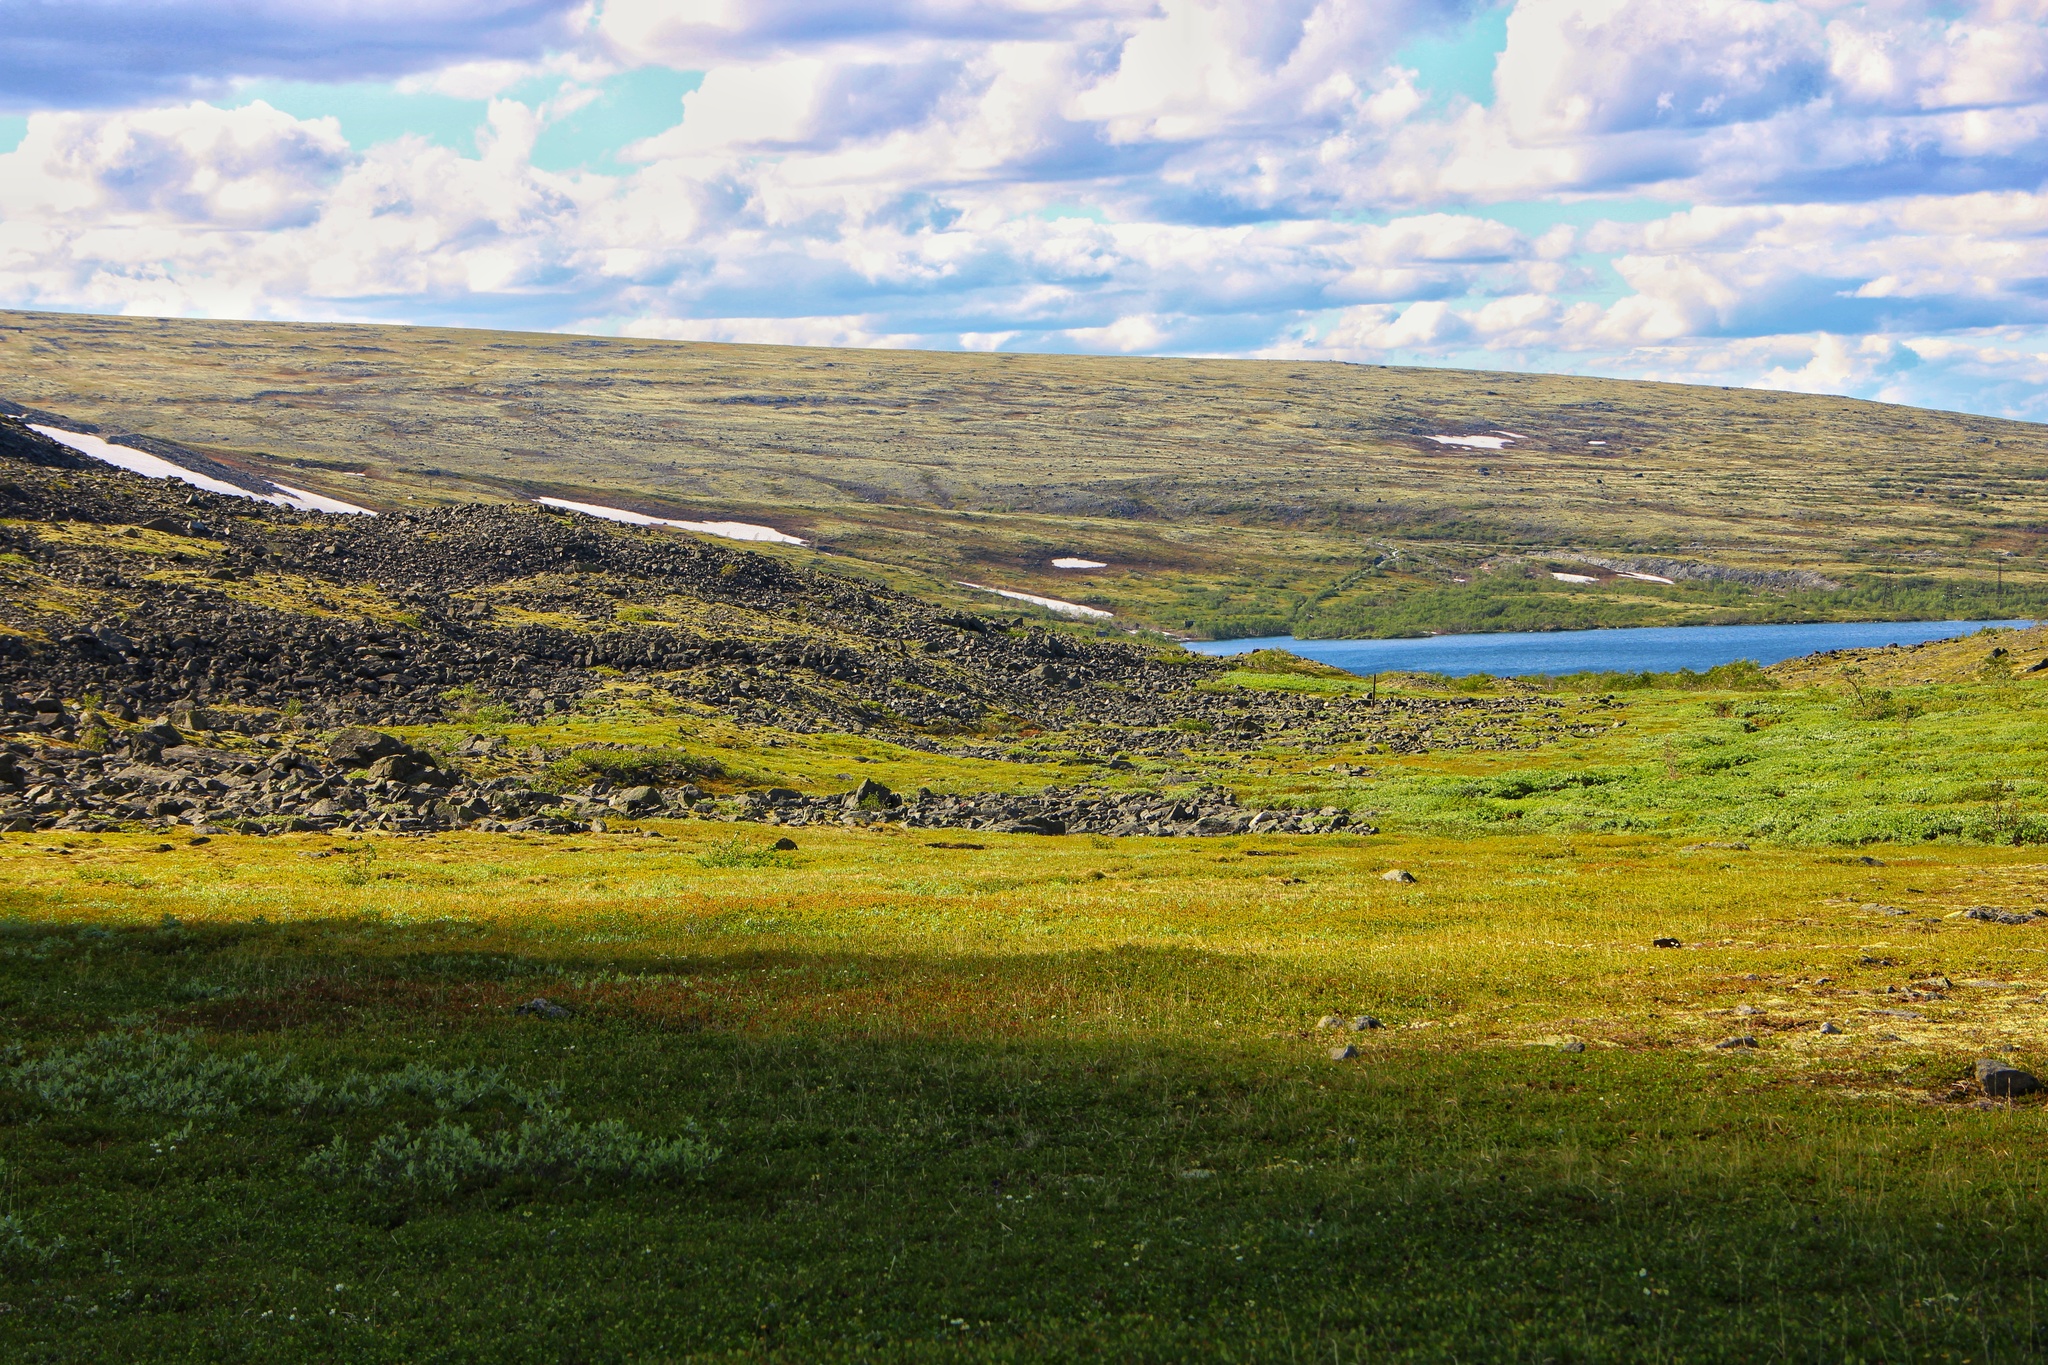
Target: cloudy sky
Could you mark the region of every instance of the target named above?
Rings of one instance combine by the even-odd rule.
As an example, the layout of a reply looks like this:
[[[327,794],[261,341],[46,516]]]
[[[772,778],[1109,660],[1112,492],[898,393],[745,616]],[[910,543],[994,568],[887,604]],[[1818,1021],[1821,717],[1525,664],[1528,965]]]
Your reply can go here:
[[[814,344],[1291,357],[1542,370],[1796,388],[2048,421],[2048,0],[505,0],[0,0],[0,306],[158,315],[397,321]]]

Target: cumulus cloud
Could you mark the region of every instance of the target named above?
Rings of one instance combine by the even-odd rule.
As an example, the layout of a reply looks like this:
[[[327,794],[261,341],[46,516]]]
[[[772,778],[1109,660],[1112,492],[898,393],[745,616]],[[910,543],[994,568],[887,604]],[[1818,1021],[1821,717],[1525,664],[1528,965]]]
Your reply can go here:
[[[111,110],[94,82],[125,69],[118,44],[31,117],[19,150],[0,159],[0,298],[13,305],[260,316],[397,318],[590,329],[648,336],[838,344],[1244,354],[1511,366],[1824,389],[2048,417],[2039,379],[2048,360],[2048,1],[1515,0],[1487,98],[1445,93],[1409,54],[1415,38],[1461,34],[1484,0],[882,0],[861,7],[813,0],[598,0],[588,7],[498,0],[164,3],[154,7],[175,59],[222,13],[245,21],[213,69],[171,60]],[[316,79],[405,69],[409,86],[489,103],[472,155],[410,137],[353,149],[334,120],[163,99],[195,80],[258,70]],[[536,167],[550,123],[594,105],[607,78],[654,63],[702,74],[602,170]]]

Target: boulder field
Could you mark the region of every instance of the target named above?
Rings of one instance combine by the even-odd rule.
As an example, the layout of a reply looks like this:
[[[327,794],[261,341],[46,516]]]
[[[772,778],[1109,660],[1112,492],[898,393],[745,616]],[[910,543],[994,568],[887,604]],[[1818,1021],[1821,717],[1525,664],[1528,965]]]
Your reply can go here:
[[[475,504],[370,517],[313,513],[144,478],[88,459],[10,419],[0,424],[0,829],[152,822],[255,828],[583,828],[602,818],[659,813],[791,823],[884,819],[918,827],[1185,834],[1330,827],[1337,812],[1245,812],[1226,791],[1179,799],[1095,789],[1049,790],[1037,796],[712,794],[679,780],[616,791],[600,780],[568,791],[535,786],[550,756],[504,740],[521,725],[576,717],[616,688],[656,688],[690,713],[781,732],[858,734],[936,753],[994,758],[991,739],[1050,733],[1080,759],[1128,769],[1130,756],[1343,743],[1386,752],[1530,746],[1564,730],[1555,704],[1536,698],[1384,698],[1216,685],[1232,665],[1125,638],[1101,638],[940,607],[846,571],[538,508]],[[465,718],[489,717],[502,750],[484,778],[459,754],[429,756],[378,730]]]

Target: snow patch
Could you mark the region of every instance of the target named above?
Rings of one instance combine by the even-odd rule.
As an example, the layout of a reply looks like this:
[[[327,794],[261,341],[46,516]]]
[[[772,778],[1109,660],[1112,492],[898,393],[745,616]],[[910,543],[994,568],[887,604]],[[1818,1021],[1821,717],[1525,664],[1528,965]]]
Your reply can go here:
[[[1656,575],[1629,571],[1616,571],[1618,576],[1635,580],[1670,585],[1675,584],[1673,579]]]
[[[1112,612],[1079,604],[1016,591],[1002,589],[956,580],[956,585],[1001,596],[1010,599],[1027,602],[1057,614],[1079,618],[1108,619],[1112,617]]]
[[[763,525],[733,522],[695,522],[655,517],[631,511],[553,498],[542,497],[533,500],[539,504],[638,526],[660,526],[741,541],[805,546],[809,542]]]
[[[1433,435],[1428,438],[1442,445],[1475,449],[1500,450],[1505,448],[1513,438],[1496,435],[1485,435],[1464,437],[1441,435]]]
[[[186,468],[162,457],[107,441],[95,435],[71,432],[50,426],[31,424],[31,429],[74,450],[105,463],[151,478],[172,478],[207,491],[292,507],[298,510],[353,515],[377,515],[374,511],[335,499],[295,489],[269,481],[276,494],[258,494]]]
[[[1066,570],[1082,570],[1106,568],[1107,563],[1076,557],[1060,557],[1050,561],[1051,567]]]
[[[1562,582],[1580,584],[1595,584],[1600,581],[1597,577],[1577,574],[1552,571],[1549,575],[1556,580]]]

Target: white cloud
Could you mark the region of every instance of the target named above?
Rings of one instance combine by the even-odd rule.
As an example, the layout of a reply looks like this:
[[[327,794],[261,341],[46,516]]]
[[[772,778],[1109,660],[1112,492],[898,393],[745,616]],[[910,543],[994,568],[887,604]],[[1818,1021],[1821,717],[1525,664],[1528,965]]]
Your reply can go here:
[[[503,0],[247,5],[252,39],[228,50],[221,72],[255,71],[363,16],[438,43],[405,87],[491,101],[472,156],[413,137],[352,151],[334,120],[179,102],[100,112],[83,93],[33,115],[20,150],[0,159],[0,300],[20,306],[300,317],[385,317],[591,328],[635,335],[780,342],[1297,355],[1536,367],[1842,390],[2048,416],[2038,383],[2048,345],[2048,0],[1982,0],[1955,8],[1810,0],[1518,0],[1490,102],[1440,98],[1404,56],[1411,37],[1455,30],[1468,0],[1273,0],[880,0],[872,5],[608,0],[594,8]],[[591,104],[605,75],[650,61],[704,70],[668,128],[621,151],[629,174],[547,173],[531,163],[548,123]],[[555,94],[511,98],[544,73]]]

